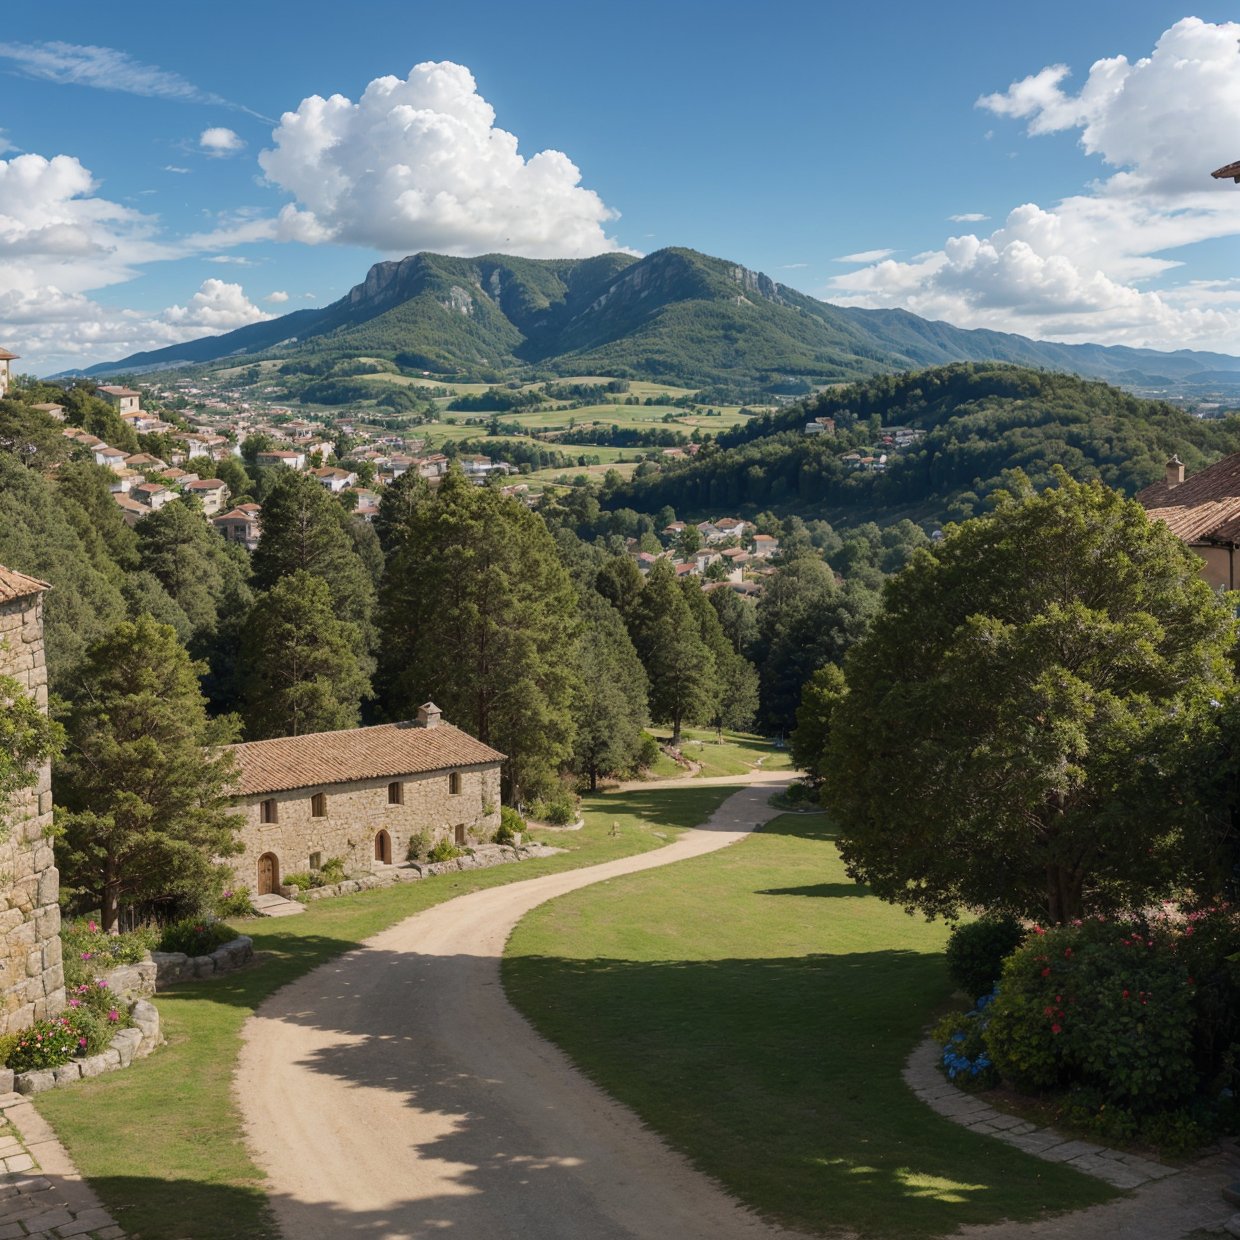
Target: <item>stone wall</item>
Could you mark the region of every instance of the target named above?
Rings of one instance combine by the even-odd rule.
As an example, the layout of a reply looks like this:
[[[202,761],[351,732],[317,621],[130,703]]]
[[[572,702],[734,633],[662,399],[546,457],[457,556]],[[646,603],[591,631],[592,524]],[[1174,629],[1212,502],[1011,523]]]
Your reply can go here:
[[[433,839],[453,838],[457,825],[465,826],[467,843],[483,842],[495,832],[500,822],[500,773],[498,763],[457,768],[461,791],[451,793],[449,771],[404,776],[398,781],[382,778],[252,795],[238,801],[246,820],[240,835],[246,851],[228,860],[239,884],[257,893],[259,859],[266,852],[276,855],[280,883],[286,874],[309,870],[311,854],[318,853],[322,861],[340,857],[347,871],[369,871],[375,864],[375,836],[385,829],[390,837],[392,862],[404,862],[409,839],[423,830]],[[276,823],[261,823],[261,803],[267,799],[276,802]],[[319,792],[326,796],[326,816],[313,817],[312,797]],[[394,781],[403,785],[403,804],[389,804],[388,787]]]
[[[49,765],[43,765],[34,786],[17,794],[5,814],[8,834],[0,845],[0,1033],[24,1029],[37,1020],[57,1013],[66,1005],[61,955],[58,879],[51,842],[52,806]],[[47,707],[47,678],[44,653],[41,594],[34,593],[0,603],[0,674],[12,676],[31,691],[41,707]]]

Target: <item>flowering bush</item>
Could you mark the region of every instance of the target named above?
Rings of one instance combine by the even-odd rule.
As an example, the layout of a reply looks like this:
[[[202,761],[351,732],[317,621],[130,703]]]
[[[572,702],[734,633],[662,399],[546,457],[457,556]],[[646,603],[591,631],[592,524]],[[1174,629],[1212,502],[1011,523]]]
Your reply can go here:
[[[250,891],[246,886],[230,890],[225,890],[215,904],[214,911],[217,917],[221,918],[238,917],[248,917],[254,915]]]
[[[1097,919],[1036,931],[1008,958],[986,1032],[991,1058],[1002,1076],[1020,1086],[1039,1089],[1080,1084],[1098,1090],[1107,1103],[1128,1107],[1136,1114],[1174,1107],[1192,1096],[1196,1085],[1193,1061],[1194,983],[1166,927],[1134,922]]]
[[[164,927],[158,942],[158,950],[164,952],[177,952],[192,956],[208,955],[221,945],[237,937],[237,932],[226,923],[213,920],[189,918]]]
[[[67,924],[61,930],[65,979],[67,984],[74,985],[87,981],[119,964],[135,963],[145,958],[147,951],[154,947],[158,938],[158,931],[145,929],[112,935],[103,933],[97,923],[89,921]]]
[[[6,1066],[16,1071],[27,1071],[57,1067],[68,1062],[85,1047],[79,1043],[86,1036],[79,1032],[77,1016],[66,1013],[58,1017],[37,1022],[18,1036],[6,1059]]]
[[[987,1041],[990,1009],[996,994],[992,992],[980,997],[973,1008],[967,1012],[946,1017],[935,1029],[934,1036],[943,1046],[941,1065],[949,1079],[972,1083],[982,1088],[988,1088],[998,1083],[999,1077],[990,1056]]]

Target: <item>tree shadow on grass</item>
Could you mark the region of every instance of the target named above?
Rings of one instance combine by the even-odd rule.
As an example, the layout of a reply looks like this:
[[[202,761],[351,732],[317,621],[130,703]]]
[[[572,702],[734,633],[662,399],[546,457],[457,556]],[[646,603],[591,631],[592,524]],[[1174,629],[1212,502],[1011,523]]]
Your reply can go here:
[[[520,1009],[595,1081],[740,1199],[802,1232],[847,1228],[864,1237],[939,1237],[972,1223],[1025,1218],[1106,1199],[1111,1191],[1067,1168],[1034,1163],[1021,1153],[959,1128],[924,1107],[899,1078],[903,1061],[944,988],[941,956],[892,949],[832,956],[651,962],[518,956],[505,961],[504,982]],[[347,960],[287,988],[263,1007],[262,1018],[283,1024],[292,1065],[279,1088],[312,1095],[318,1073],[345,1084],[356,1099],[377,1117],[395,1100],[422,1118],[383,1129],[393,1214],[389,1235],[538,1236],[540,1240],[642,1236],[626,1206],[667,1219],[662,1236],[705,1237],[701,1220],[676,1218],[677,1200],[659,1175],[647,1179],[614,1148],[601,1101],[583,1109],[562,1060],[528,1033],[518,1013],[472,1021],[473,1006],[500,980],[494,958],[461,954],[438,956],[371,948],[355,969]],[[414,1192],[419,1164],[446,1170],[453,1191]],[[280,1213],[289,1235],[332,1235],[290,1222],[297,1210],[286,1202]]]
[[[769,889],[757,891],[757,895],[778,896],[824,897],[830,898],[853,897],[863,897],[871,894],[867,886],[855,883],[836,883],[826,882],[795,887]]]

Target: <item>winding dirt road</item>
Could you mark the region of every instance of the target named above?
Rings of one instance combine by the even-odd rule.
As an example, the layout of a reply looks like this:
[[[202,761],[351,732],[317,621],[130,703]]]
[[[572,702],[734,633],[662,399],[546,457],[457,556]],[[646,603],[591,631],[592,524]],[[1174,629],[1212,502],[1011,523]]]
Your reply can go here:
[[[509,933],[524,914],[545,901],[593,883],[712,852],[739,840],[775,813],[766,803],[784,776],[740,789],[703,825],[656,851],[584,869],[518,882],[459,897],[408,919],[272,996],[247,1023],[236,1083],[252,1151],[268,1177],[272,1201],[286,1240],[324,1240],[358,1236],[397,1240],[445,1236],[468,1240],[753,1240],[790,1235],[757,1220],[643,1127],[637,1117],[582,1077],[559,1050],[540,1038],[507,1001],[500,985],[500,958]]]

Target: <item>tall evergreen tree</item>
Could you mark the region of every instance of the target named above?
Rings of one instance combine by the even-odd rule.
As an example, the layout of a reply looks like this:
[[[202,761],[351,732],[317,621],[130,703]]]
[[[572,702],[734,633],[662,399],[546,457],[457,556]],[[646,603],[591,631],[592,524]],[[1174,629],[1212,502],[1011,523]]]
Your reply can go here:
[[[576,731],[573,753],[575,770],[588,779],[592,791],[596,789],[599,775],[625,771],[634,766],[639,755],[648,711],[646,675],[618,611],[592,590],[582,597],[581,612],[585,626],[579,652],[579,685],[573,709]]]
[[[91,647],[82,665],[77,693],[66,718],[68,741],[64,760],[55,770],[54,788],[67,847],[60,851],[65,889],[86,893],[100,904],[105,931],[116,925],[123,905],[161,900],[195,903],[219,887],[223,872],[215,859],[240,850],[235,835],[243,819],[231,811],[230,795],[234,773],[231,754],[219,746],[235,736],[234,720],[209,720],[197,678],[202,666],[191,661],[172,628],[145,617],[118,625],[110,635]]]
[[[244,713],[247,740],[349,728],[357,725],[361,700],[370,695],[370,686],[356,656],[357,636],[353,626],[334,617],[328,584],[304,570],[298,570],[258,597],[248,619],[242,649],[242,673],[246,702]]]
[[[653,720],[672,726],[672,744],[679,745],[684,723],[707,722],[712,718],[720,695],[714,656],[701,635],[696,617],[677,582],[672,564],[664,559],[654,566],[633,609],[631,628],[634,643],[650,681],[649,705]]]
[[[494,489],[474,487],[454,469],[436,491],[409,505],[394,536],[395,551],[388,563],[380,601],[381,683],[389,715],[409,718],[420,702],[432,697],[450,720],[507,754],[504,770],[506,795],[514,800],[546,783],[571,752],[578,619],[576,595],[541,517]]]
[[[356,624],[360,637],[369,643],[374,586],[348,531],[349,514],[313,476],[285,469],[281,472],[263,502],[261,539],[252,559],[254,585],[261,590],[270,590],[282,579],[302,569],[325,581],[332,593],[334,612],[339,619]]]
[[[725,728],[742,730],[751,726],[758,707],[758,678],[756,670],[748,660],[736,651],[723,629],[718,614],[695,577],[679,583],[698,625],[699,634],[713,656],[716,676],[716,689],[710,721],[719,733]]]

